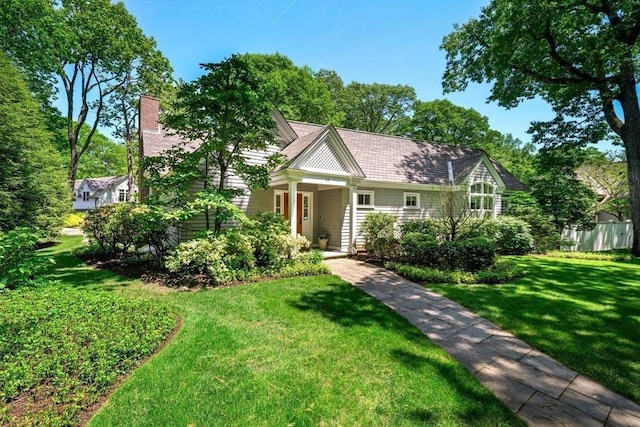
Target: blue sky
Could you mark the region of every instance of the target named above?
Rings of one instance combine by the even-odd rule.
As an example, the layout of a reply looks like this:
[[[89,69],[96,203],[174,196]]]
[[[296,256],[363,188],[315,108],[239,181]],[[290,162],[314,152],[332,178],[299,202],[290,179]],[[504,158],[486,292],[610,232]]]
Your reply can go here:
[[[488,0],[400,0],[394,1],[372,0],[315,1],[311,0],[226,0],[123,0],[126,6],[146,34],[155,38],[161,51],[169,58],[175,71],[175,77],[190,81],[201,74],[198,63],[219,61],[235,53],[283,53],[299,66],[306,65],[315,71],[322,68],[336,71],[346,83],[357,81],[365,83],[406,84],[414,87],[420,100],[427,101],[446,97],[457,105],[475,109],[489,118],[490,125],[503,133],[510,133],[524,141],[531,140],[526,131],[532,120],[546,120],[553,117],[550,107],[540,100],[526,101],[516,108],[507,111],[494,103],[486,104],[490,86],[471,84],[465,92],[443,95],[441,80],[445,65],[445,54],[439,48],[444,36],[452,31],[455,23],[461,24],[478,15]]]

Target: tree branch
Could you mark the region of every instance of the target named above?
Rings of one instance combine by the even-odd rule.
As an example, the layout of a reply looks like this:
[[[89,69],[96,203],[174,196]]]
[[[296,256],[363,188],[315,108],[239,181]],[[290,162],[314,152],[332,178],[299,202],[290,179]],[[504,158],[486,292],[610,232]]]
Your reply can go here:
[[[621,134],[622,127],[624,123],[620,119],[615,112],[613,103],[613,99],[600,91],[600,93],[603,103],[603,111],[607,122],[611,128],[616,134],[620,136]]]

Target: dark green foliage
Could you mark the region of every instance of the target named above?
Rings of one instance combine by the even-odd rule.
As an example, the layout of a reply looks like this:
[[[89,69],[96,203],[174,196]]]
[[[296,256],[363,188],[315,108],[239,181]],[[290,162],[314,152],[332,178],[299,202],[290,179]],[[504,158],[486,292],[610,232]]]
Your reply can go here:
[[[48,259],[36,256],[36,244],[41,237],[30,229],[26,228],[20,228],[5,232],[0,232],[0,292],[3,288],[14,289],[22,286],[36,284],[38,276],[47,268]]]
[[[439,234],[439,227],[437,223],[431,218],[425,219],[416,219],[405,221],[399,226],[402,237],[409,233],[418,233],[424,236],[425,238],[435,240]]]
[[[392,237],[377,237],[370,245],[368,251],[370,255],[374,258],[381,260],[390,260],[397,259],[400,255],[400,240],[396,238]]]
[[[46,132],[43,117],[39,110],[38,105],[32,98],[22,77],[4,54],[0,53],[0,136],[0,231],[6,231],[18,227],[29,227],[36,228],[48,235],[55,235],[62,226],[62,221],[70,206],[71,194],[65,184],[64,162],[50,143],[50,135]]]
[[[149,255],[159,260],[165,256],[168,246],[170,237],[168,229],[171,223],[161,208],[154,206],[132,203],[119,203],[103,206],[87,213],[82,227],[91,242],[97,244],[102,250],[106,256],[112,257],[123,258],[134,252],[138,254],[138,249],[145,249]]]
[[[400,243],[400,246],[402,257],[406,262],[414,265],[429,266],[435,266],[440,265],[439,244],[435,237],[415,232],[404,233]]]
[[[506,198],[506,208],[503,212],[504,215],[515,217],[525,221],[529,224],[533,240],[533,251],[537,253],[544,253],[548,251],[558,249],[561,243],[561,235],[547,215],[544,214],[537,201],[531,194],[523,192],[517,192]]]
[[[526,272],[522,267],[515,263],[505,260],[500,260],[491,266],[473,273],[459,270],[445,270],[424,266],[419,266],[394,262],[387,262],[384,266],[411,280],[423,284],[493,284],[508,283],[524,276]]]
[[[79,290],[69,287],[47,286],[0,293],[0,324],[4,330],[0,337],[0,425],[13,425],[77,425],[80,413],[87,410],[116,383],[119,377],[136,366],[141,359],[153,352],[169,333],[175,324],[175,317],[166,306],[141,300],[122,297],[113,293]],[[18,419],[12,419],[7,407],[19,397],[28,402],[32,399],[48,403],[44,405],[37,404],[31,409],[26,405],[27,412]]]
[[[401,240],[400,247],[401,259],[408,264],[420,266],[426,266],[446,270],[461,270],[471,272],[482,270],[492,265],[495,261],[495,246],[492,241],[484,237],[480,237],[455,240],[449,240],[441,242],[432,239],[428,236],[424,236],[418,233],[406,233]]]
[[[522,255],[530,252],[533,248],[534,241],[530,231],[531,227],[524,219],[503,215],[496,219],[488,221],[482,224],[480,232],[495,243],[497,253],[504,254]]]

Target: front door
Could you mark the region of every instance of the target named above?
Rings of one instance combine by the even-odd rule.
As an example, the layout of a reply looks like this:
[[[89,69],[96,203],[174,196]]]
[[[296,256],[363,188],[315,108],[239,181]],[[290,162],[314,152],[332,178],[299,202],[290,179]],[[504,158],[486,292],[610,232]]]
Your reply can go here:
[[[295,232],[304,236],[311,241],[313,237],[312,234],[312,220],[311,216],[312,212],[312,208],[311,204],[312,200],[312,193],[304,192],[297,192],[296,205],[297,217],[295,223]],[[288,221],[289,217],[289,192],[283,192],[282,200],[283,200],[281,212],[283,212],[284,216]]]

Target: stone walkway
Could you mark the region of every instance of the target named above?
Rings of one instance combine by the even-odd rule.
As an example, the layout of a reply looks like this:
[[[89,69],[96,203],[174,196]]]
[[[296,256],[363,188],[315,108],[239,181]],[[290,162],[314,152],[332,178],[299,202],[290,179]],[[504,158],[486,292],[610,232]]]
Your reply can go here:
[[[399,276],[385,269],[350,259],[333,259],[326,261],[334,273],[381,301],[407,319],[433,341],[449,353],[471,372],[508,407],[531,426],[640,426],[640,406],[571,370],[483,318],[478,316],[456,303]]]

